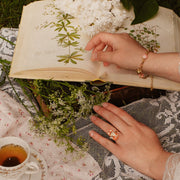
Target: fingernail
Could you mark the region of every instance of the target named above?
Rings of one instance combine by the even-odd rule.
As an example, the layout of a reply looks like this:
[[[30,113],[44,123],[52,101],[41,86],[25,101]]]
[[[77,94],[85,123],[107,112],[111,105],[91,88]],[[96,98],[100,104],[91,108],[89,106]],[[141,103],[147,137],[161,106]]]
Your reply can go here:
[[[92,115],[93,116],[90,116],[91,121],[93,122],[93,121],[97,120],[97,117]]]
[[[95,118],[94,117],[92,114],[90,117],[91,121]]]
[[[105,62],[103,62],[103,63],[105,67],[110,65],[108,64],[110,63]]]
[[[91,131],[89,131],[90,138],[91,137],[95,136],[93,135],[95,134]]]
[[[103,103],[102,104],[103,107],[107,107],[108,105],[109,104],[105,102]]]
[[[93,107],[94,111],[98,111],[100,108],[100,106],[98,105],[96,105]]]
[[[88,43],[85,48],[86,52],[87,51],[91,50],[88,48]]]

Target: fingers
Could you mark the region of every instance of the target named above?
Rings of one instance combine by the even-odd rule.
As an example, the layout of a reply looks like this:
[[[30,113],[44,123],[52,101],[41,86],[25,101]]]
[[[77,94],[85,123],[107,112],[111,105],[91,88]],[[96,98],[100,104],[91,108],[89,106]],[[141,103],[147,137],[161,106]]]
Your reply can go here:
[[[93,109],[94,109],[94,111],[100,115],[109,122],[115,127],[116,127],[117,130],[123,133],[124,132],[126,131],[128,124],[125,122],[115,114],[107,109],[103,107],[95,105]]]
[[[113,55],[112,50],[113,50],[111,46],[107,46],[105,43],[101,43],[97,45],[94,49],[92,53],[92,55],[91,60],[94,61],[98,60],[99,61],[103,61],[104,65],[104,66],[108,66],[109,64],[108,62],[110,62],[111,62],[112,56]],[[106,53],[106,52],[110,52],[111,53]],[[108,61],[107,63],[106,61],[107,61]]]
[[[113,50],[111,46],[108,46],[105,51],[108,52],[112,52]],[[106,62],[103,62],[104,66],[109,66],[110,63]]]
[[[113,63],[112,59],[113,60],[114,53],[110,51],[106,52],[107,51],[99,51],[97,52],[98,51],[92,53],[92,55],[91,60],[94,61],[100,61],[109,63]]]
[[[94,49],[92,53],[96,53],[100,51],[109,52],[111,52],[113,50],[111,46],[107,46],[105,43],[101,43],[97,45]]]
[[[138,123],[134,118],[127,113],[127,112],[120,108],[115,106],[115,105],[108,103],[103,103],[102,106],[108,110],[115,114],[120,118],[125,121],[128,125],[132,125]]]
[[[106,44],[102,43],[101,43],[97,45],[94,49],[92,53],[92,55],[91,60],[94,61],[98,60],[101,61],[106,61],[107,58],[110,62],[111,57],[105,57],[108,55],[105,53],[104,55],[104,52],[108,52],[112,52],[112,47],[110,46],[106,46]],[[107,66],[110,64],[107,62],[103,62],[105,66]],[[102,55],[101,57],[101,53],[102,51]]]
[[[100,144],[108,150],[114,154],[117,154],[116,150],[120,148],[119,147],[115,142],[114,144],[111,140],[107,140],[109,139],[103,137],[94,131],[93,130],[89,131],[90,138],[91,137]]]
[[[107,33],[103,32],[104,33],[99,33],[92,38],[88,43],[85,48],[85,50],[91,50],[98,46],[99,44],[103,43],[109,46],[113,45],[112,44],[110,40],[113,35],[111,33]]]
[[[115,132],[117,131],[117,129],[108,123],[99,118],[95,116],[91,116],[90,118],[93,123],[100,128],[107,134],[110,135],[108,134],[111,129],[114,133]],[[118,133],[121,134],[120,130]]]
[[[113,47],[116,41],[115,42],[116,38],[115,35],[114,35],[110,33],[100,33],[96,35],[88,42],[88,43],[85,48],[87,50],[92,50],[93,48],[91,59],[93,61],[103,61],[104,65],[104,66],[108,66],[110,63],[114,63],[112,62],[114,54],[113,51]]]
[[[97,45],[94,49],[92,53],[98,52],[99,51],[103,51],[105,49],[106,45],[105,43],[101,43]]]

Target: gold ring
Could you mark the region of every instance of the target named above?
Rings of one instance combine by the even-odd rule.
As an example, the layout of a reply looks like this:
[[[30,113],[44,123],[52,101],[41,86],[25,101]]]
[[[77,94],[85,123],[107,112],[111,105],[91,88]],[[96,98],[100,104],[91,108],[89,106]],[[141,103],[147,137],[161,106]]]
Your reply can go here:
[[[117,140],[119,135],[118,131],[109,130],[107,134],[109,135],[110,139],[111,139],[115,141]]]

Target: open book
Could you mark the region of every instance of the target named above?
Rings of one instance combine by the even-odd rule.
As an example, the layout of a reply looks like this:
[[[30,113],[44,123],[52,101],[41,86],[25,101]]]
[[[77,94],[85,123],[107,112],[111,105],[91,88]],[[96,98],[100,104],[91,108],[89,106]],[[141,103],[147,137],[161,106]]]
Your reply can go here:
[[[50,1],[46,0],[44,1],[40,1],[34,2],[24,7],[23,10],[21,21],[19,28],[18,36],[9,77],[31,79],[48,79],[64,81],[92,81],[98,79],[116,84],[145,87],[151,87],[151,78],[142,79],[134,72],[120,69],[113,65],[106,67],[104,67],[102,63],[97,62],[93,62],[90,60],[91,52],[86,52],[82,50],[90,39],[86,34],[79,32],[78,46],[71,46],[71,50],[67,45],[62,46],[57,43],[57,31],[50,25],[46,27],[45,23],[57,21],[54,15],[46,14],[46,8]],[[160,35],[155,38],[160,45],[159,52],[171,52],[180,51],[180,39],[178,31],[180,28],[180,20],[172,11],[164,8],[160,8],[158,14],[152,19],[143,24],[137,25],[139,26],[152,28],[156,27],[156,32]],[[173,90],[180,90],[180,83],[175,82],[158,77],[153,77],[153,88]],[[129,11],[129,18],[126,23],[126,28],[120,28],[118,32],[123,32],[128,30],[126,29],[133,29],[137,26],[130,27],[130,23],[132,19],[133,13]],[[78,22],[78,19],[73,19],[70,26],[77,26]],[[68,53],[72,58],[67,59]]]

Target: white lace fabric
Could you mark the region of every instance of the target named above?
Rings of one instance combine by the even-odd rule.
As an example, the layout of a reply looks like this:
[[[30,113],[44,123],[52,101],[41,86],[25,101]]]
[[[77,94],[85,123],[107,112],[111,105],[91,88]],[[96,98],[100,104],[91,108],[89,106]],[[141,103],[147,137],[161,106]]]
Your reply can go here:
[[[179,180],[180,178],[180,154],[178,153],[174,154],[172,154],[168,159],[166,163],[166,166],[163,178],[163,180]]]

